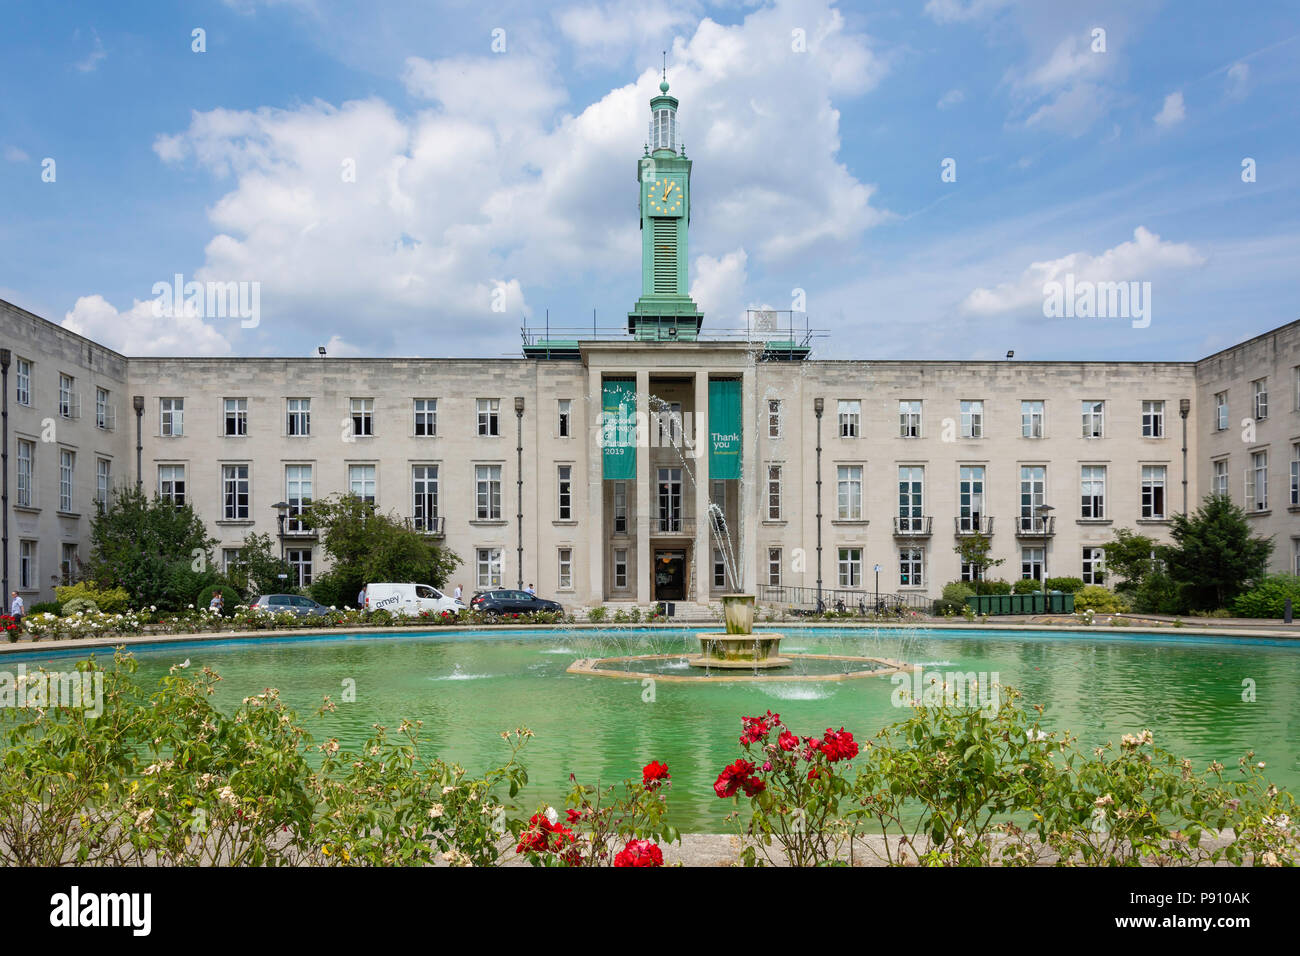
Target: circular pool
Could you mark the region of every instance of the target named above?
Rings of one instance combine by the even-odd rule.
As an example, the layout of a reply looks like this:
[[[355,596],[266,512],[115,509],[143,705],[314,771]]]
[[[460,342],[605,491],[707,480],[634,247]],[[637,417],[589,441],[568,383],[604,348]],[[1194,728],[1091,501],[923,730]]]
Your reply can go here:
[[[499,731],[527,725],[536,735],[523,752],[531,781],[521,796],[525,808],[542,801],[562,802],[571,771],[583,782],[619,783],[653,759],[667,763],[672,773],[671,820],[683,830],[721,832],[732,802],[717,799],[711,789],[720,768],[737,757],[740,716],[777,710],[795,731],[807,734],[844,726],[862,740],[909,713],[894,704],[899,681],[912,679],[910,673],[841,681],[677,682],[568,673],[575,659],[694,652],[694,631],[633,628],[514,631],[441,629],[429,634],[337,635],[182,642],[133,647],[147,687],[185,658],[222,674],[215,704],[229,710],[246,696],[275,686],[319,740],[336,737],[346,746],[360,746],[376,722],[395,729],[402,718],[421,719],[430,750],[477,773],[507,755]],[[1149,727],[1159,745],[1192,760],[1198,770],[1214,759],[1232,769],[1245,751],[1254,750],[1275,782],[1294,791],[1300,783],[1300,643],[1266,639],[1009,630],[801,628],[785,624],[782,652],[883,657],[920,665],[924,674],[974,673],[1021,691],[1025,705],[1043,703],[1043,727],[1073,732],[1086,747]],[[3,658],[0,669],[41,662],[60,669],[89,651],[51,647]],[[322,717],[314,716],[325,694],[339,702],[347,686],[355,686],[356,700]]]

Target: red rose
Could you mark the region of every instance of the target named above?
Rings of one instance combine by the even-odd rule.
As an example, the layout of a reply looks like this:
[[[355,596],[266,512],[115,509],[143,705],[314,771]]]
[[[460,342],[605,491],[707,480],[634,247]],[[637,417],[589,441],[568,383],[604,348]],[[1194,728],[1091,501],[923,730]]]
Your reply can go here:
[[[795,735],[787,730],[782,732],[779,736],[778,741],[779,746],[782,751],[789,752],[795,750],[799,744],[799,738]]]
[[[671,776],[666,765],[656,761],[652,761],[643,768],[643,786],[650,788],[659,786],[662,781],[669,780]]]
[[[833,731],[828,727],[819,748],[826,754],[830,762],[849,759],[859,755],[859,746],[854,740],[851,732],[846,732],[842,726],[838,732]]]
[[[633,839],[615,856],[614,867],[656,867],[663,866],[663,857],[661,849],[650,840],[638,839]]]

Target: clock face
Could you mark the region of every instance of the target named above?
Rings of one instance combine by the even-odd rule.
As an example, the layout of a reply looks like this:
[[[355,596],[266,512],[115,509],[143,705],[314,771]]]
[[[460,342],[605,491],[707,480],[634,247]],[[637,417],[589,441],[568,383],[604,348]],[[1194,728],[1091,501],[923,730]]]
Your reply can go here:
[[[668,178],[661,178],[644,183],[644,208],[649,216],[682,216],[684,211],[684,201],[681,186],[676,180]]]

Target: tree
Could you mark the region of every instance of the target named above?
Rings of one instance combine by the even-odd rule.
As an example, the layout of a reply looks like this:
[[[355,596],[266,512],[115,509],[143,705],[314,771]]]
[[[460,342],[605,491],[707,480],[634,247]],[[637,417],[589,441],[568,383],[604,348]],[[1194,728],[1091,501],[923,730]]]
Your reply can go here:
[[[462,561],[457,555],[399,517],[376,512],[373,506],[356,495],[330,496],[313,502],[303,518],[305,524],[320,532],[322,546],[332,560],[331,570],[321,577],[319,600],[328,592],[330,603],[351,603],[362,587],[371,582],[388,581],[430,583],[440,588]],[[313,583],[313,594],[317,594],[317,586]]]
[[[981,533],[975,533],[961,538],[954,549],[964,564],[971,566],[974,581],[983,581],[985,571],[989,568],[999,566],[1005,563],[1005,558],[994,559],[990,557],[992,546],[991,538]],[[980,593],[977,585],[975,592]]]
[[[168,609],[181,609],[193,603],[200,588],[216,582],[212,549],[218,541],[208,536],[204,523],[189,504],[177,507],[171,499],[147,496],[133,485],[116,488],[107,507],[92,519],[90,556],[86,566],[89,578],[100,588],[122,587],[127,590],[135,607],[154,605]]]
[[[239,553],[238,563],[229,571],[230,584],[247,599],[253,599],[258,595],[270,593],[282,593],[288,589],[287,582],[291,580],[292,571],[288,563],[281,558],[269,535],[251,533],[245,537]]]
[[[1245,513],[1226,496],[1210,495],[1192,515],[1175,514],[1170,534],[1176,544],[1159,548],[1158,555],[1178,590],[1179,602],[1184,609],[1209,610],[1226,607],[1252,584],[1263,578],[1274,546],[1272,540],[1252,535]]]
[[[1104,545],[1106,573],[1118,579],[1114,590],[1132,595],[1139,589],[1144,578],[1155,569],[1153,558],[1157,545],[1153,539],[1126,528],[1115,529],[1115,540]]]

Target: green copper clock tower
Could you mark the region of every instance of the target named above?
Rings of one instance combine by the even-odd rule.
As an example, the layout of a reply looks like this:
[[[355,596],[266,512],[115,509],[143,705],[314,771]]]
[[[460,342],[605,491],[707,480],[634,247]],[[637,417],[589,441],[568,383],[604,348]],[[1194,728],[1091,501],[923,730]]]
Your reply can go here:
[[[642,252],[642,293],[628,317],[628,331],[641,341],[696,340],[704,317],[688,294],[688,230],[690,215],[690,177],[692,165],[679,141],[676,115],[678,100],[669,94],[666,78],[660,83],[660,94],[651,100],[650,136],[646,151],[637,166]]]

